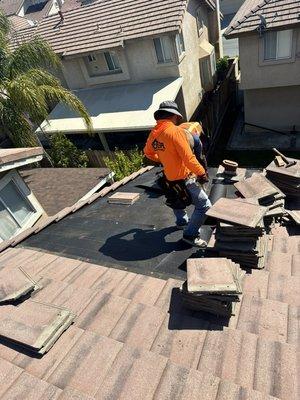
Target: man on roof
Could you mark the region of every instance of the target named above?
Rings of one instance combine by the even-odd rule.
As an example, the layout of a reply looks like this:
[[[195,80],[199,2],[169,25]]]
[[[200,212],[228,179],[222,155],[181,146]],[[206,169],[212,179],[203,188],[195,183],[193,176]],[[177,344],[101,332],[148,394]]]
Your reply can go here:
[[[161,104],[159,109],[154,113],[154,117],[157,123],[148,138],[144,151],[146,157],[155,162],[163,164],[164,175],[163,184],[167,199],[166,204],[173,209],[176,219],[176,224],[179,229],[183,229],[183,240],[192,245],[198,247],[206,247],[207,243],[201,239],[199,231],[204,219],[206,211],[211,207],[211,203],[201,185],[208,181],[206,170],[197,159],[191,148],[185,129],[179,126],[183,119],[176,103],[171,101],[166,101]],[[190,220],[185,209],[189,204],[193,204],[195,208]]]

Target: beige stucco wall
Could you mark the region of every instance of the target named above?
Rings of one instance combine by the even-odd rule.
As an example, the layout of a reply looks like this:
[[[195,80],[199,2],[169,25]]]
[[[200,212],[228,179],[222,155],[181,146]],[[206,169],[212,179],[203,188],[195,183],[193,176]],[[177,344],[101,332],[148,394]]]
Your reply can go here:
[[[159,64],[158,65],[152,37],[140,40],[128,41],[123,49],[112,49],[117,53],[123,72],[122,74],[115,74],[98,77],[89,78],[83,59],[80,57],[63,60],[65,78],[68,84],[71,89],[78,89],[95,86],[121,83],[125,81],[129,83],[133,83],[140,82],[151,79],[159,79],[179,76],[179,72],[174,45],[174,63],[168,64]]]
[[[210,41],[210,37],[209,33],[211,30],[209,11],[206,7],[202,6],[200,8],[203,15],[204,27],[202,34],[199,36],[197,24],[197,11],[199,8],[199,1],[195,0],[191,0],[188,5],[188,9],[183,24],[183,34],[185,43],[186,53],[179,65],[180,76],[184,78],[182,89],[186,112],[187,119],[191,118],[200,103],[203,93],[200,74],[200,44],[202,40]]]
[[[244,92],[245,122],[265,127],[287,131],[292,131],[294,124],[297,130],[300,130],[300,86],[288,86],[286,87],[280,87],[265,89],[247,90]],[[246,127],[248,132],[258,130],[252,127]],[[258,131],[262,132],[259,128]]]
[[[294,55],[294,59],[277,62],[276,61],[265,63],[262,61],[263,43],[263,39],[260,39],[258,34],[254,34],[239,38],[239,47],[241,76],[241,89],[252,89],[274,87],[300,85],[300,28],[294,30],[293,37]]]
[[[103,77],[89,78],[82,57],[63,59],[63,69],[66,82],[70,89],[80,89],[89,87],[116,84],[141,82],[152,79],[172,78],[183,77],[184,81],[182,89],[181,102],[184,109],[182,110],[188,119],[192,116],[199,104],[203,93],[201,84],[199,58],[200,60],[200,41],[207,40],[214,44],[217,39],[216,29],[217,29],[215,14],[202,4],[201,9],[203,16],[204,24],[203,33],[199,36],[196,16],[201,4],[200,0],[189,0],[188,9],[185,15],[183,26],[183,33],[186,51],[185,56],[178,60],[175,43],[175,33],[170,35],[173,39],[173,54],[174,62],[169,64],[158,64],[153,41],[153,37],[129,41],[125,42],[124,48],[113,49],[118,55],[123,72],[123,74],[114,74]]]

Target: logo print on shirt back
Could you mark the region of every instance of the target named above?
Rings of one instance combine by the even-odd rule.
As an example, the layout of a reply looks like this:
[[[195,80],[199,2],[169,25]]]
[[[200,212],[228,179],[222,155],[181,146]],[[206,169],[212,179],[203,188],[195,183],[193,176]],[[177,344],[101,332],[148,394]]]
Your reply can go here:
[[[160,142],[156,139],[152,142],[152,147],[153,147],[155,151],[165,151],[165,147],[164,143]]]

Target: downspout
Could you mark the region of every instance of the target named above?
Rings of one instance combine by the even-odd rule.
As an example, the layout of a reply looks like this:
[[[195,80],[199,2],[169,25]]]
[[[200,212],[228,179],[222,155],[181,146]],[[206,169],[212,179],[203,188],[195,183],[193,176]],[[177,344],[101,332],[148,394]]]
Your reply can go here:
[[[223,56],[223,44],[221,28],[221,19],[220,4],[220,0],[215,0],[216,5],[217,21],[218,37],[219,53],[219,57],[222,58]]]

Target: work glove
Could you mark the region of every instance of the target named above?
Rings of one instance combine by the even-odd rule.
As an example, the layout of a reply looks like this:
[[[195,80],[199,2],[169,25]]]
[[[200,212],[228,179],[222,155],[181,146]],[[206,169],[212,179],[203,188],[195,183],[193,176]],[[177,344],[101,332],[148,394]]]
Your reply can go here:
[[[207,174],[204,174],[204,175],[197,177],[197,181],[201,184],[205,184],[209,182],[209,178]]]

